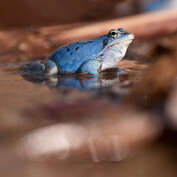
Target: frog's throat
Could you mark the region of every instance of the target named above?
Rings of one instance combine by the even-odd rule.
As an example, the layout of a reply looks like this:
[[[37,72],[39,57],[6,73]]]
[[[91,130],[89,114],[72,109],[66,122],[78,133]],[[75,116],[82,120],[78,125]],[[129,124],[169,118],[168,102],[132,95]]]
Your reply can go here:
[[[109,45],[102,50],[99,54],[100,57],[104,52],[105,50],[110,48],[121,43],[124,43],[126,41],[130,41],[131,44],[132,39],[126,39],[128,40],[124,40],[114,44],[110,45]],[[129,43],[127,46],[128,48]]]

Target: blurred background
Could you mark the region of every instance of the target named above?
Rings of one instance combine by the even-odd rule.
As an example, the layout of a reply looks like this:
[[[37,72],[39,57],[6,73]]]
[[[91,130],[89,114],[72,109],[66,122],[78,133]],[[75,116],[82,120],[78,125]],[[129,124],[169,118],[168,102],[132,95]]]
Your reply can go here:
[[[86,0],[74,0],[76,1],[68,0],[63,1],[59,0],[34,0],[36,1],[28,0],[17,0],[13,1],[9,0],[0,0],[0,28],[2,29],[6,28],[19,27],[31,25],[41,25],[48,24],[46,25],[57,24],[75,23],[82,22],[95,21],[109,19],[136,14],[144,12],[157,10],[177,7],[177,3],[176,0]]]

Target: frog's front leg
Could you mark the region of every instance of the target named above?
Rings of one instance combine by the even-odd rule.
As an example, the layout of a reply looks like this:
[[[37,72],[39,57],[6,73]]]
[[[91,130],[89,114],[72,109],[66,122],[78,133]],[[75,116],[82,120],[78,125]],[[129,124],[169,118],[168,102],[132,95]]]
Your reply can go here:
[[[54,64],[56,63],[51,60],[46,60],[44,64],[45,65],[45,69],[43,74],[46,75],[53,75],[58,74],[58,69],[56,64]]]
[[[81,65],[78,71],[79,73],[84,74],[91,74],[97,76],[99,76],[99,73],[101,69],[102,65],[102,63],[100,59],[96,58],[97,59],[92,59],[88,60]]]
[[[55,63],[51,60],[46,60],[44,64],[42,63],[31,63],[23,65],[21,69],[23,71],[31,74],[42,75],[53,75],[58,73],[58,69]]]

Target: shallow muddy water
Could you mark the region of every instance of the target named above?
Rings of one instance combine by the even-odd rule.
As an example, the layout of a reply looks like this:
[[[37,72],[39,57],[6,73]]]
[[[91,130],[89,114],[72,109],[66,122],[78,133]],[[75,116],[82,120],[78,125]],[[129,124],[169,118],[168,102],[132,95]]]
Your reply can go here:
[[[163,126],[158,120],[150,122],[147,113],[137,113],[131,110],[125,112],[125,108],[118,108],[129,92],[133,84],[139,81],[140,77],[134,74],[143,70],[148,66],[139,64],[134,61],[124,60],[120,65],[121,72],[111,71],[103,74],[102,78],[82,78],[75,76],[62,76],[47,78],[43,78],[25,74],[19,74],[17,71],[21,63],[1,65],[0,70],[1,100],[0,113],[1,121],[0,125],[1,133],[1,158],[0,163],[1,165],[0,176],[6,177],[24,176],[28,177],[33,176],[61,176],[65,177],[70,176],[119,176],[144,176],[154,174],[151,170],[153,167],[165,169],[161,171],[156,170],[156,176],[164,177],[168,174],[174,175],[175,171],[173,167],[175,163],[171,157],[172,152],[174,151],[172,147],[166,147],[162,142],[162,145],[157,144],[149,147],[140,152],[136,150],[148,144],[161,132]],[[145,126],[151,126],[151,128],[146,130]],[[138,138],[135,140],[131,135]],[[141,137],[136,135],[142,133]]]
[[[1,125],[3,129],[6,127],[6,123],[14,126],[19,123],[18,119],[25,121],[25,113],[23,113],[24,109],[35,108],[39,105],[47,103],[49,104],[59,99],[63,100],[62,99],[73,100],[80,98],[88,98],[94,94],[98,95],[105,91],[105,92],[116,86],[116,93],[117,95],[120,89],[120,95],[125,93],[121,93],[123,87],[128,87],[124,89],[126,93],[130,84],[129,75],[128,73],[124,72],[111,71],[107,77],[99,78],[84,78],[76,76],[57,76],[45,78],[33,75],[22,73],[18,73],[20,66],[24,63],[17,63],[13,64],[8,64],[2,64],[0,67],[0,78],[1,92],[0,90],[1,97],[1,101],[0,112],[3,123]],[[19,119],[20,116],[23,119]]]

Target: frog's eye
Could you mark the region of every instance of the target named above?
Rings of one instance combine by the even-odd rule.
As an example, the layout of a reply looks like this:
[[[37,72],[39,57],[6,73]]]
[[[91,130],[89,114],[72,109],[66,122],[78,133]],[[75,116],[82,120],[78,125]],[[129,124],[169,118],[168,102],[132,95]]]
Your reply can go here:
[[[118,31],[116,29],[112,29],[111,31],[110,29],[109,36],[112,38],[117,38],[118,36]]]

